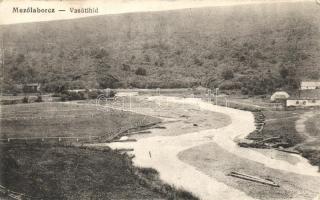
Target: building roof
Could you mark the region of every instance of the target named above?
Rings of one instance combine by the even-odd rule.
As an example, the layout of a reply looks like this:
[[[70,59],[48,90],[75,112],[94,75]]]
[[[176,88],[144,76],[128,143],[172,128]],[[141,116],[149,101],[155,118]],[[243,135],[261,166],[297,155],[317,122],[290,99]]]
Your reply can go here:
[[[320,85],[320,81],[302,81],[301,83],[301,87],[319,87]]]
[[[37,83],[28,83],[30,84],[26,84],[26,86],[39,86],[41,84]]]
[[[279,92],[275,92],[271,97],[271,101],[275,101],[277,99],[288,99],[290,96],[287,92],[283,91],[277,91]]]
[[[39,83],[28,83],[24,84],[15,84],[18,86],[38,86],[41,84]]]
[[[297,100],[299,99],[304,100],[308,100],[319,99],[320,101],[320,89],[315,89],[313,90],[300,90],[300,94],[298,93],[294,95],[292,95],[290,99],[294,99]]]
[[[205,91],[209,89],[202,86],[199,86],[194,89],[199,90],[204,90]]]

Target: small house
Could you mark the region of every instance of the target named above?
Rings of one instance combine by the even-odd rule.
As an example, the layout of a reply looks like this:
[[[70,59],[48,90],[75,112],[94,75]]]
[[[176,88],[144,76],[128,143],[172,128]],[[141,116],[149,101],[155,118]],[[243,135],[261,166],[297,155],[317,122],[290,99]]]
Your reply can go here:
[[[303,90],[309,90],[316,89],[320,89],[320,81],[302,81],[300,85],[300,89]]]
[[[320,106],[320,89],[312,89],[308,90],[300,90],[299,94],[293,96],[288,99],[287,99],[286,103],[287,107],[307,107],[316,106]]]
[[[17,87],[19,89],[23,91],[23,92],[30,93],[35,93],[40,92],[41,84],[39,83],[28,83],[26,84],[18,84]]]

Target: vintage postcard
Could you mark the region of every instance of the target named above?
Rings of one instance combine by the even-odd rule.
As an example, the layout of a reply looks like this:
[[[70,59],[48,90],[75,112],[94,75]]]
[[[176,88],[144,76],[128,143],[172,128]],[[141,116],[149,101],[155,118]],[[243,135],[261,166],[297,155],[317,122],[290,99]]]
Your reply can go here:
[[[0,179],[0,199],[7,200],[169,200],[320,200],[320,0],[46,0],[0,0]]]

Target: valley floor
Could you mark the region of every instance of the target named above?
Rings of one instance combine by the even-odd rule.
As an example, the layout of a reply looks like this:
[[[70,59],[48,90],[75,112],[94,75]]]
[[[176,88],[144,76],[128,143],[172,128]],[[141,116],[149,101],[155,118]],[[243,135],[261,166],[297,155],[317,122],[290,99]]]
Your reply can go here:
[[[226,115],[231,119],[231,123],[216,127],[210,127],[200,130],[189,131],[189,129],[183,130],[177,128],[172,130],[177,134],[170,135],[163,133],[167,131],[173,132],[167,124],[162,124],[167,128],[159,130],[158,129],[152,130],[152,136],[132,136],[132,138],[138,138],[138,142],[132,143],[91,144],[88,146],[109,146],[115,149],[122,148],[133,148],[135,157],[133,160],[135,165],[145,167],[151,167],[156,169],[160,174],[160,178],[166,182],[190,191],[202,199],[234,199],[235,195],[239,199],[314,199],[318,194],[318,189],[320,184],[318,168],[310,165],[307,160],[298,155],[293,155],[273,150],[267,153],[257,151],[254,149],[240,148],[233,140],[246,137],[249,133],[255,129],[253,115],[249,112],[216,106],[198,99],[192,99],[168,97],[151,97],[146,100],[155,102],[160,105],[157,113],[153,113],[153,116],[160,115],[164,115],[172,121],[179,121],[180,125],[183,126],[186,115],[192,115],[201,112],[211,112]],[[241,180],[228,176],[231,171],[237,171],[273,180],[279,184],[279,188]],[[197,127],[203,127],[206,123],[206,119],[201,122],[198,121]],[[165,109],[169,104],[169,107],[174,105],[176,109]],[[180,117],[172,113],[180,111]],[[184,105],[181,110],[178,105]]]
[[[58,199],[163,199],[171,198],[190,199],[197,197],[201,199],[263,199],[317,199],[320,183],[318,168],[309,164],[307,160],[299,155],[291,154],[270,149],[255,149],[238,147],[236,140],[247,137],[255,128],[253,116],[251,112],[218,106],[200,99],[193,98],[141,95],[122,99],[103,105],[95,105],[96,102],[77,102],[57,104],[50,112],[47,104],[30,104],[30,109],[26,111],[26,105],[19,105],[26,112],[21,112],[9,106],[3,109],[1,122],[7,137],[20,133],[25,136],[45,136],[35,132],[35,125],[46,131],[44,121],[49,125],[46,133],[57,134],[56,129],[67,127],[68,117],[73,118],[70,128],[65,133],[77,136],[82,136],[93,130],[96,134],[103,135],[107,133],[101,127],[117,127],[123,124],[143,125],[154,121],[159,124],[148,128],[143,134],[136,130],[128,130],[119,136],[126,135],[127,141],[108,143],[86,143],[80,148],[51,145],[19,144],[15,145],[1,144],[1,157],[1,184],[32,196],[41,196],[47,199],[57,199],[55,195],[60,195]],[[294,144],[302,144],[303,138],[296,129],[295,122],[300,116],[301,112],[291,112],[292,116],[271,112],[267,115],[266,136],[271,136],[279,132]],[[228,175],[232,171],[239,172],[272,180],[281,187],[275,187],[233,177]],[[308,132],[313,138],[318,137],[318,114],[314,114],[305,120],[306,128],[300,131]],[[142,168],[150,184],[142,184],[141,175],[136,173],[138,168]],[[128,156],[134,156],[132,162],[127,156],[111,151],[108,147],[118,150],[126,149]],[[30,127],[23,128],[23,121],[31,121]],[[281,119],[295,119],[290,123],[281,121]],[[69,116],[61,120],[57,113]],[[310,146],[310,142],[303,147],[316,147],[316,145]],[[43,116],[51,116],[51,120],[46,120]],[[82,128],[74,131],[79,124]],[[107,134],[117,134],[110,130]],[[106,124],[102,123],[104,119],[108,119]],[[85,120],[89,124],[81,124]],[[21,116],[21,121],[15,118]],[[15,126],[21,131],[14,130]],[[31,113],[33,117],[27,117]],[[158,174],[153,169],[158,170]]]

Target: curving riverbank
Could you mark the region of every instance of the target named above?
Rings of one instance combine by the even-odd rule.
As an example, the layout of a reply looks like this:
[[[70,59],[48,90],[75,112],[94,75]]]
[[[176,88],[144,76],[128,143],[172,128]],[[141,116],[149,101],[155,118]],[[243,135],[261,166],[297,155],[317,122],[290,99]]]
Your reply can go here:
[[[141,138],[135,143],[91,144],[102,146],[107,145],[114,149],[119,148],[133,148],[135,157],[133,160],[135,165],[142,167],[152,167],[158,171],[162,180],[179,188],[180,187],[191,192],[202,199],[234,199],[235,196],[239,199],[255,199],[239,188],[235,188],[207,174],[197,166],[184,162],[179,159],[179,153],[189,149],[210,143],[214,143],[224,150],[237,157],[242,159],[243,166],[245,167],[247,159],[248,160],[258,163],[265,167],[286,173],[301,174],[299,175],[318,177],[317,169],[309,164],[305,159],[299,157],[299,162],[293,164],[283,160],[278,159],[274,159],[254,150],[241,148],[233,141],[236,138],[242,138],[255,129],[253,116],[250,112],[212,105],[211,103],[204,102],[198,99],[189,98],[161,97],[150,97],[149,100],[162,102],[162,101],[175,103],[179,103],[192,106],[196,105],[202,110],[218,112],[228,115],[231,119],[232,123],[230,125],[216,129],[204,130],[186,134],[174,136],[157,136],[145,138]]]

